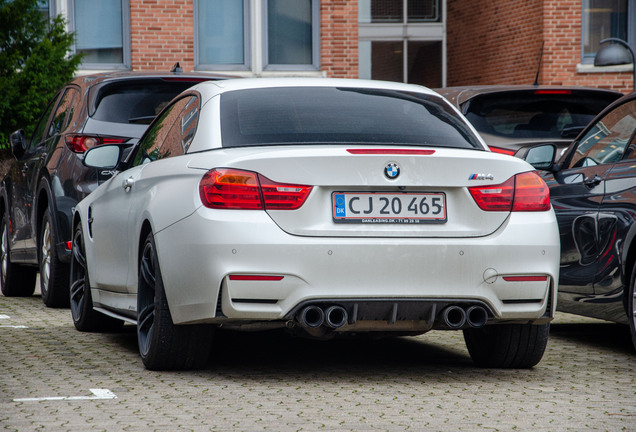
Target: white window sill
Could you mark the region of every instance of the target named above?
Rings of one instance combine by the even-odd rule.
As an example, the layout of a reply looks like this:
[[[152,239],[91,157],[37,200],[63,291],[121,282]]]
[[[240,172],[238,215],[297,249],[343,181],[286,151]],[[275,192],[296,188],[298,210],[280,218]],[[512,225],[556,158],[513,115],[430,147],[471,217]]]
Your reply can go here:
[[[577,73],[610,73],[625,72],[629,72],[633,71],[633,66],[632,64],[613,66],[595,66],[592,64],[577,64]]]

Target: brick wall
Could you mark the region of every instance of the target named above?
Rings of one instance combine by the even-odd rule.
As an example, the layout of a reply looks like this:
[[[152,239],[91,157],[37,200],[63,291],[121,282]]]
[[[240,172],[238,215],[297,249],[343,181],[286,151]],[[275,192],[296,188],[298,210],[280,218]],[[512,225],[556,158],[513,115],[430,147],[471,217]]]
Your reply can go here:
[[[321,70],[325,72],[327,77],[350,78],[358,78],[358,1],[346,0],[321,0]]]
[[[576,71],[581,59],[581,19],[582,9],[581,0],[496,0],[489,2],[479,2],[479,8],[472,0],[448,0],[447,45],[448,70],[447,85],[504,84],[533,84],[539,65],[539,53],[543,43],[543,54],[539,77],[539,84],[590,86],[615,89],[625,92],[632,90],[632,72],[614,73],[585,73]]]
[[[132,70],[137,71],[168,71],[178,60],[184,71],[192,71],[194,66],[193,0],[130,0],[131,52]],[[322,0],[320,13],[321,17],[320,29],[321,33],[321,69],[329,77],[356,78],[358,74],[358,16],[357,1],[343,0]]]
[[[178,60],[184,71],[193,71],[194,65],[193,0],[130,0],[131,51],[132,69],[136,71],[168,71]]]
[[[618,73],[614,72],[586,73],[577,71],[577,66],[581,61],[582,56],[581,39],[581,30],[582,6],[580,0],[544,0],[544,37],[545,41],[544,64],[541,83],[559,85],[576,85],[615,89],[626,93],[632,90],[632,72],[624,72]]]
[[[485,2],[476,2],[472,0],[449,0],[447,8],[447,85],[500,84],[533,84],[536,75],[541,47],[542,19],[541,0],[501,0]]]

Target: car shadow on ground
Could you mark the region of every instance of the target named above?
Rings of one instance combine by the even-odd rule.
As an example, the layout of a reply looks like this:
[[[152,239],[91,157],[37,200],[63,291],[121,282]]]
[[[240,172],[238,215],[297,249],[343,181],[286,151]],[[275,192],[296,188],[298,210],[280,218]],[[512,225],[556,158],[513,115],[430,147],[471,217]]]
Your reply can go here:
[[[457,344],[441,344],[434,340],[427,341],[426,336],[416,337],[405,336],[399,337],[384,337],[358,336],[337,338],[329,340],[318,340],[292,336],[283,330],[272,330],[256,332],[247,332],[223,330],[217,332],[212,347],[211,359],[207,369],[218,373],[237,374],[251,374],[257,370],[261,373],[289,373],[312,374],[350,369],[354,365],[356,370],[364,370],[373,374],[398,369],[404,372],[412,368],[420,369],[424,366],[434,369],[441,368],[452,369],[474,368],[460,333]],[[138,352],[135,327],[127,324],[122,332],[105,335],[112,343],[132,352]]]
[[[226,375],[256,376],[278,374],[322,375],[326,374],[351,373],[352,369],[365,376],[369,374],[406,373],[433,374],[451,370],[472,370],[476,369],[466,349],[461,332],[446,332],[441,336],[435,331],[427,335],[415,337],[404,336],[380,338],[362,335],[324,340],[318,340],[292,336],[283,330],[273,330],[257,332],[247,332],[222,330],[217,332],[212,348],[211,359],[206,370]],[[550,339],[558,339],[560,343],[572,343],[587,349],[607,350],[630,356],[635,354],[627,326],[606,322],[552,324]],[[138,353],[135,325],[126,325],[122,332],[104,335],[114,344],[132,353]]]
[[[628,326],[609,322],[599,322],[590,323],[560,323],[551,325],[550,338],[557,338],[563,341],[568,341],[591,348],[596,348],[634,356],[636,352],[632,343],[630,333]]]

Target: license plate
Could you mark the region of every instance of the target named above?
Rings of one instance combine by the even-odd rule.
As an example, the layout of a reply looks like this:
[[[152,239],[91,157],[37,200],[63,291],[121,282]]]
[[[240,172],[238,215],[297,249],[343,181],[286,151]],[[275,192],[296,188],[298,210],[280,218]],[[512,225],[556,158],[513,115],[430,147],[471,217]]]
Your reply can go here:
[[[446,223],[446,217],[445,193],[358,193],[336,192],[332,194],[333,220],[338,223],[378,223],[382,224],[435,223]]]

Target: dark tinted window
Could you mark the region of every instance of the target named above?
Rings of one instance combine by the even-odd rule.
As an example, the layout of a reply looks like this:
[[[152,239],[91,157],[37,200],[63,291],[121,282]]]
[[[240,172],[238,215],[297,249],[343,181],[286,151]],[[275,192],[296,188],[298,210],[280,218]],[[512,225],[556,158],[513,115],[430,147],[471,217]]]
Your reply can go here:
[[[140,124],[149,124],[167,103],[181,92],[200,81],[166,80],[128,80],[105,84],[91,91],[91,117],[97,120],[119,123]]]
[[[622,159],[624,153],[627,146],[634,137],[636,129],[636,100],[631,100],[614,109],[597,122],[580,141],[570,163],[571,167],[588,166],[602,164],[615,163]]]
[[[463,111],[468,119],[479,132],[511,138],[552,138],[573,137],[585,126],[604,108],[621,95],[568,91],[564,94],[531,92],[512,92],[479,96],[471,100],[463,107]]]
[[[178,100],[166,109],[152,126],[146,132],[139,143],[133,164],[137,165],[161,159],[182,155],[187,151],[195,132],[198,121],[199,108],[198,97],[189,95]]]
[[[55,106],[55,102],[59,96],[59,92],[51,101],[44,112],[40,118],[32,136],[32,141],[30,145],[31,149],[38,146],[39,144],[47,138],[46,132],[48,131],[47,128],[51,114]]]
[[[69,87],[65,91],[57,107],[52,121],[49,127],[49,131],[48,136],[56,135],[65,130],[73,117],[75,105],[79,96],[79,92],[77,88]]]
[[[446,103],[438,97],[387,90],[321,87],[291,87],[242,90],[225,93],[221,97],[221,127],[223,146],[241,146],[307,143],[314,144],[347,143],[369,145],[420,145],[465,148],[481,148],[473,134]]]

